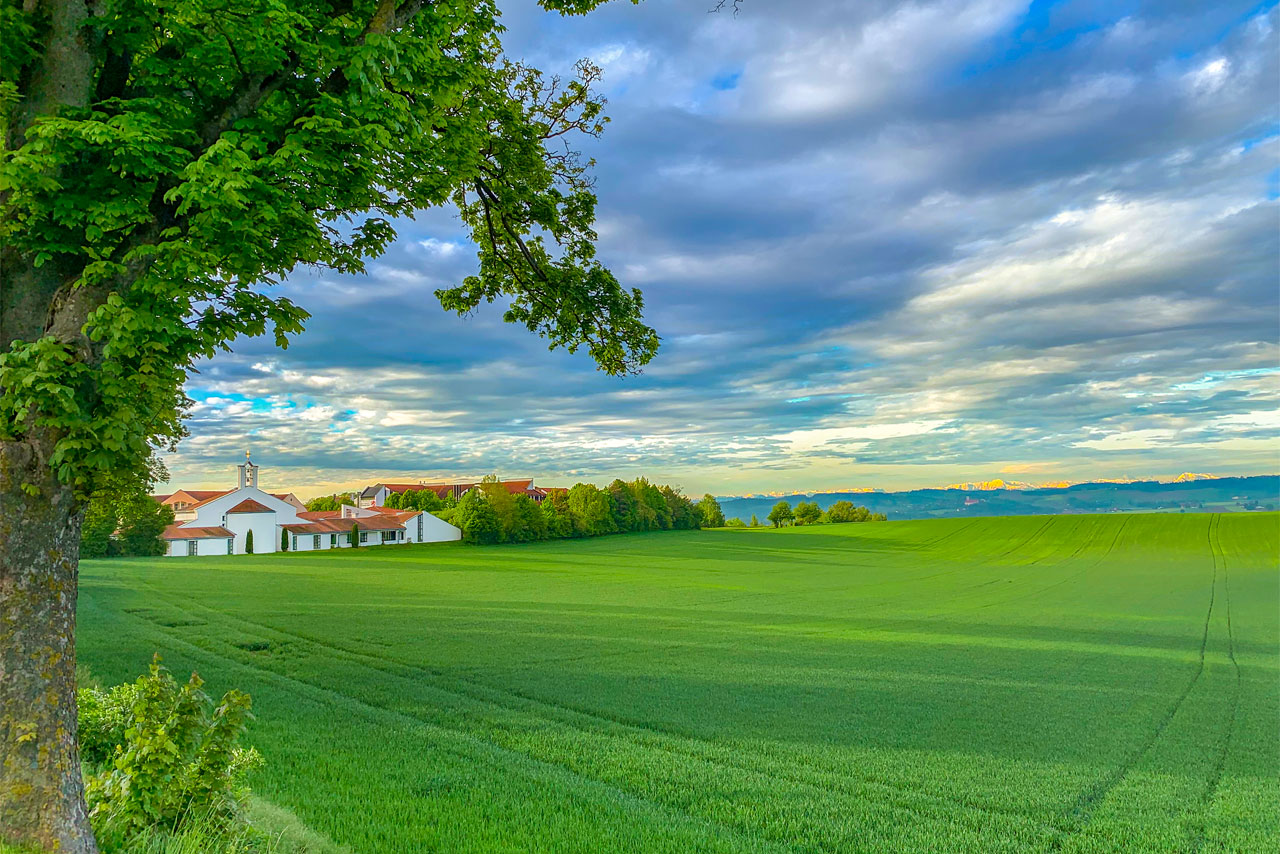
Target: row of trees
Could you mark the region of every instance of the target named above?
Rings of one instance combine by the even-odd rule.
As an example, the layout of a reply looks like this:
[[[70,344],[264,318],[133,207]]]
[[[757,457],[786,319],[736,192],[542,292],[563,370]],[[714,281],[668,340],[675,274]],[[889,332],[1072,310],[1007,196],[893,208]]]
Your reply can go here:
[[[834,503],[825,511],[814,501],[800,501],[793,508],[788,501],[783,500],[774,505],[767,518],[776,529],[790,524],[798,526],[820,524],[862,522],[886,521],[887,517],[881,513],[873,513],[863,506],[856,506],[846,500],[841,500]],[[753,527],[758,524],[753,515],[752,520]]]
[[[430,489],[421,489],[389,494],[383,505],[391,509],[406,510],[415,510],[433,512],[449,509],[457,506],[457,501],[451,494],[447,494],[442,498],[434,491]]]
[[[570,489],[553,491],[540,505],[524,494],[511,495],[495,476],[489,476],[477,487],[464,494],[455,508],[439,511],[435,514],[461,528],[466,541],[478,543],[520,542],[658,530],[689,530],[724,524],[724,516],[714,498],[707,496],[696,504],[671,486],[653,484],[643,477],[627,483],[617,478],[604,489],[585,483],[578,483]]]

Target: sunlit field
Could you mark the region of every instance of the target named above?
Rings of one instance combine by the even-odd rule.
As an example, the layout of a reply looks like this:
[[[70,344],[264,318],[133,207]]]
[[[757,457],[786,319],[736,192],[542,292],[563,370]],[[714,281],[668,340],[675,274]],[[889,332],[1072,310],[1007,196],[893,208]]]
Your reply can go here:
[[[254,789],[356,852],[493,851],[1267,851],[1280,849],[1280,579],[1276,514],[1068,516],[833,525],[796,529],[679,532],[495,547],[436,545],[249,557],[88,561],[82,565],[79,657],[102,681],[137,676],[157,649],[176,672],[197,669],[215,691],[238,686],[252,693],[257,718],[248,737],[268,760]]]

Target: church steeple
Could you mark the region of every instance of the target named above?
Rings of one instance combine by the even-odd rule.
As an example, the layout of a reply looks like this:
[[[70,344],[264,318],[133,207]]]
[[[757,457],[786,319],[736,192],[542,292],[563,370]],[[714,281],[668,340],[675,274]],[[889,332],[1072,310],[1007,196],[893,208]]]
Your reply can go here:
[[[250,452],[246,450],[244,464],[238,466],[239,478],[238,488],[251,487],[257,488],[257,480],[258,466],[254,464],[250,461]]]

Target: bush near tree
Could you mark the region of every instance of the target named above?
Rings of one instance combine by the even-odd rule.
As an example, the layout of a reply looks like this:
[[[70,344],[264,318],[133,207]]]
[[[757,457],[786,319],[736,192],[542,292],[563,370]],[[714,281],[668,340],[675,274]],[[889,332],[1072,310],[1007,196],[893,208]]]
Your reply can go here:
[[[122,852],[153,850],[149,843],[193,829],[224,837],[237,830],[248,794],[243,779],[246,773],[261,765],[262,757],[253,749],[238,745],[252,714],[250,696],[236,690],[227,691],[216,705],[202,690],[203,682],[194,672],[185,684],[178,684],[156,655],[147,674],[135,681],[106,690],[91,685],[78,691],[78,725],[87,799],[93,827],[103,851]]]

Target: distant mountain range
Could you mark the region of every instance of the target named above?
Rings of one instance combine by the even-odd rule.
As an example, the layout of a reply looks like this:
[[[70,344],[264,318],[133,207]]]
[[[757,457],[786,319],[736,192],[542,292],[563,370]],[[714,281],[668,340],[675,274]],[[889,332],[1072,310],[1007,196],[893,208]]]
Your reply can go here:
[[[990,516],[1114,512],[1224,512],[1274,510],[1280,507],[1280,475],[1229,477],[1185,473],[1170,482],[1115,479],[1077,483],[1062,482],[1038,485],[996,480],[898,492],[868,491],[864,489],[782,495],[756,495],[719,499],[726,516],[748,521],[754,513],[762,522],[776,501],[815,501],[824,509],[837,500],[847,500],[895,519],[907,519],[961,516]]]

